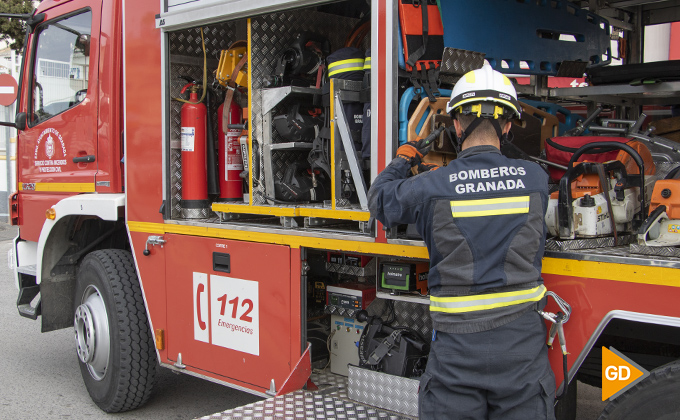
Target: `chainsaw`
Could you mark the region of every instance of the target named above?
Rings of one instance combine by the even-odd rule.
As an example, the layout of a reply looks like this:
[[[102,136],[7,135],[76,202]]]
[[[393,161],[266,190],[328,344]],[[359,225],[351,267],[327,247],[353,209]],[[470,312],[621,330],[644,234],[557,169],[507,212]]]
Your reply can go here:
[[[650,247],[680,247],[680,179],[674,179],[676,175],[680,174],[680,166],[675,168],[662,180],[657,181],[652,194],[650,209],[650,215],[638,231],[638,245]]]
[[[560,180],[558,190],[551,195],[546,214],[546,224],[551,235],[560,239],[614,237],[614,244],[618,243],[618,232],[629,233],[636,231],[643,222],[648,205],[646,200],[656,180],[654,164],[650,153],[644,145],[635,141],[626,144],[611,142],[595,142],[580,147],[572,156],[567,170]],[[615,160],[602,163],[594,162],[581,162],[574,166],[580,156],[588,152],[592,154],[608,152],[616,149],[620,150]]]

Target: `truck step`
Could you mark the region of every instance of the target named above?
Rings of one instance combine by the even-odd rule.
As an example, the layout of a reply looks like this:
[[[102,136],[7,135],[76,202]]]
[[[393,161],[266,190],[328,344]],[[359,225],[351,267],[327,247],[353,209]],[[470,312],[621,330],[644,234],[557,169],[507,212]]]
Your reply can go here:
[[[33,285],[31,286],[25,286],[21,288],[17,301],[17,308],[21,316],[35,320],[41,315],[41,308],[40,285]]]
[[[318,391],[300,390],[290,393],[211,415],[209,419],[220,420],[239,420],[269,418],[291,419],[295,418],[316,419],[355,419],[360,418],[370,420],[418,420],[415,417],[376,407],[362,404],[348,397],[348,378],[325,371],[321,373],[312,373],[311,378],[312,382],[319,385]]]
[[[363,418],[369,420],[415,420],[416,418],[372,407],[365,406],[350,400],[327,395],[322,392],[300,390],[294,392],[211,415],[210,419],[229,420],[240,420],[266,418],[291,419],[295,418],[316,419],[338,419],[342,418],[351,419]]]
[[[21,266],[17,267],[17,272],[23,274],[32,276],[36,276],[37,274],[37,266],[38,265],[34,264],[33,265]]]
[[[37,305],[34,307],[29,304],[25,304],[17,305],[18,310],[20,315],[23,317],[29,318],[33,320],[37,320],[37,317],[41,315],[41,311],[40,300]]]

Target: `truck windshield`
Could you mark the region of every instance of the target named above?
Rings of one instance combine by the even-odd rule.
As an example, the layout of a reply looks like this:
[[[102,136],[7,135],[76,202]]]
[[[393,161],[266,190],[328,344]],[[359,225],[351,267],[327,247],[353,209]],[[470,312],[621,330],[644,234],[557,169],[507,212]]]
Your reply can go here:
[[[92,14],[89,10],[84,12],[55,22],[51,22],[39,29],[32,70],[33,74],[31,125],[35,125],[76,105],[84,100],[87,94],[89,63],[89,50]]]

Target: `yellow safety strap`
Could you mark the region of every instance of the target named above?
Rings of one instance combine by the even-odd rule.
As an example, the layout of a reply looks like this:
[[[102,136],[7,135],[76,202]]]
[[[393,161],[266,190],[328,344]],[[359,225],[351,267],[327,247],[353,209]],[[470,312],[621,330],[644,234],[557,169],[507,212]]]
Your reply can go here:
[[[492,309],[510,306],[528,302],[536,302],[542,299],[546,292],[544,284],[532,289],[517,291],[468,296],[450,297],[442,297],[430,296],[430,311],[448,313],[461,313]]]

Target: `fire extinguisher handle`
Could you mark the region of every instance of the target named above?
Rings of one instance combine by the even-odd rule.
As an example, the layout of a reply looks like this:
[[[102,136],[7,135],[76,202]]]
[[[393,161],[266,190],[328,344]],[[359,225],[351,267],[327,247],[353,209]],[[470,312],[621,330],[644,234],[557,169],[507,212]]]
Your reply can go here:
[[[184,85],[180,92],[182,94],[184,94],[189,87],[194,86],[195,86],[195,83],[189,83],[185,85]]]
[[[194,79],[189,76],[184,75],[180,75],[179,78],[184,80],[187,81],[187,85],[186,83],[181,90],[181,94],[185,93],[188,88],[192,86],[197,86],[198,82]]]

